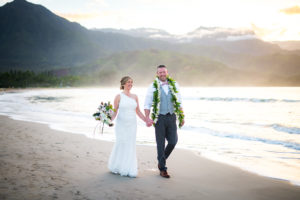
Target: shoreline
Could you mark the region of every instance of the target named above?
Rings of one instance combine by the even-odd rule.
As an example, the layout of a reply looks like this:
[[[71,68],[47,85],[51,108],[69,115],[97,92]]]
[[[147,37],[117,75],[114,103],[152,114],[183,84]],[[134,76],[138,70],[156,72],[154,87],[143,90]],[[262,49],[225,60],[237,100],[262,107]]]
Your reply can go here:
[[[243,162],[234,162],[234,160],[227,160],[227,158],[215,156],[217,155],[205,154],[208,152],[182,145],[178,144],[176,148],[180,149],[184,149],[192,152],[196,152],[197,155],[216,162],[232,166],[237,168],[257,175],[280,180],[286,181],[293,185],[300,186],[300,182],[295,179],[295,177],[291,176],[292,172],[291,171],[277,170],[280,173],[273,173],[269,171],[268,167],[263,167],[269,165],[260,165],[261,167],[256,168],[255,163],[251,167]],[[89,138],[93,138],[89,135],[85,134],[90,132],[86,131],[84,132],[80,131],[80,126],[79,129],[69,129],[63,126],[56,126],[55,122],[54,124],[48,121],[43,121],[34,119],[32,120],[25,116],[20,113],[16,115],[12,115],[4,112],[0,115],[8,116],[14,120],[19,120],[23,121],[36,123],[45,124],[50,128],[56,131],[60,131],[75,134],[81,134]],[[11,93],[20,93],[25,92],[36,91],[31,89],[26,90],[26,89],[16,90]],[[155,141],[153,140],[154,143],[146,143],[142,142],[136,144],[138,145],[155,146]],[[96,137],[95,139],[103,141],[113,141],[113,139],[107,139]],[[297,168],[292,168],[294,175],[298,175]],[[62,90],[69,89],[79,89],[77,88],[61,88]],[[57,90],[57,88],[48,88],[48,90]],[[44,88],[37,88],[37,90],[47,90]],[[201,146],[205,147],[205,144]],[[7,94],[9,93],[11,92],[7,92]],[[60,120],[64,120],[63,118]],[[5,96],[5,91],[4,94]]]
[[[213,161],[198,155],[189,150],[175,149],[168,161],[168,167],[171,178],[167,179],[161,178],[156,167],[156,150],[154,146],[137,145],[137,152],[139,173],[137,178],[129,178],[111,174],[107,168],[107,161],[112,149],[113,142],[90,139],[82,135],[53,130],[44,124],[14,120],[6,116],[0,116],[1,149],[0,158],[1,162],[0,199],[125,199],[234,199],[300,199],[300,187],[292,185],[285,181],[260,176],[228,165]]]
[[[297,187],[300,187],[300,182],[294,181],[287,179],[281,178],[274,176],[268,175],[264,173],[250,168],[246,168],[243,166],[239,164],[230,162],[223,158],[219,158],[217,159],[211,158],[208,156],[203,155],[200,151],[196,149],[192,149],[188,147],[182,146],[178,146],[178,144],[175,148],[186,151],[192,153],[198,157],[202,158],[218,163],[230,166],[231,167],[236,168],[243,171],[256,175],[276,180],[287,182],[287,183]],[[12,120],[18,121],[22,121],[24,122],[41,124],[45,125],[50,129],[54,131],[62,132],[67,133],[73,135],[79,135],[83,136],[88,139],[95,140],[103,142],[107,142],[114,143],[114,141],[97,138],[88,137],[88,136],[80,132],[73,132],[69,130],[63,129],[59,129],[52,127],[50,123],[45,122],[41,122],[17,118],[7,115],[0,114],[0,118],[2,116],[7,117]],[[139,146],[145,146],[149,147],[156,148],[156,144],[154,143],[138,143],[137,141],[136,145]]]

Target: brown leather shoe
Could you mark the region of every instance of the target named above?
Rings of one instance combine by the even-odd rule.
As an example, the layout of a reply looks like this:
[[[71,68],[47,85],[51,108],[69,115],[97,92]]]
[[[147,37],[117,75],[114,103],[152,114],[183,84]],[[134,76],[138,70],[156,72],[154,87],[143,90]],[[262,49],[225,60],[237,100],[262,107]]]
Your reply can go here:
[[[165,178],[170,178],[169,173],[168,175],[167,171],[160,171],[160,176],[161,176]]]

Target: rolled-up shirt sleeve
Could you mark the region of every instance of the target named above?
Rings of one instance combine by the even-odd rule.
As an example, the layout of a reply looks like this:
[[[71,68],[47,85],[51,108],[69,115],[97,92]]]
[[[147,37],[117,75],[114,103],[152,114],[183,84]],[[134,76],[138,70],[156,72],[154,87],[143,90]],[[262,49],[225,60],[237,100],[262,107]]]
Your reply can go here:
[[[153,93],[154,91],[153,82],[148,88],[145,99],[144,108],[144,109],[151,110],[153,99]]]

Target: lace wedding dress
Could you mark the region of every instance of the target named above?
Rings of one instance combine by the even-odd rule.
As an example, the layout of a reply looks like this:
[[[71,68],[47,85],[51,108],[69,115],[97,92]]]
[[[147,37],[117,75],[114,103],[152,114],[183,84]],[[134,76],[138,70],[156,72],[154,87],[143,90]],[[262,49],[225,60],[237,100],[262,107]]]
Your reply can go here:
[[[136,146],[136,132],[137,128],[136,115],[136,110],[137,104],[135,99],[129,97],[123,93],[121,93],[120,96],[119,108],[118,115],[116,121],[115,130],[116,140],[111,154],[109,160],[108,167],[111,172],[119,174],[123,176],[136,177],[137,175],[137,169]]]

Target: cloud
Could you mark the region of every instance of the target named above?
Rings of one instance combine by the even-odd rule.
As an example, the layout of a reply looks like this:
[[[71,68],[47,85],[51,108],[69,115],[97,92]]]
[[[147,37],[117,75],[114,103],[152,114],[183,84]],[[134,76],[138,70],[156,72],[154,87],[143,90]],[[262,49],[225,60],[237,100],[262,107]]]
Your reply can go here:
[[[248,35],[234,36],[229,36],[225,39],[223,40],[231,41],[246,40],[253,39],[257,39],[257,36],[252,34]]]
[[[0,0],[0,6],[12,1],[13,0]]]
[[[264,28],[258,26],[254,24],[252,24],[252,29],[258,37],[264,40],[269,41],[278,41],[295,40],[299,40],[299,35],[297,34],[297,30],[293,30],[286,27],[281,26]]]
[[[90,19],[95,18],[99,16],[99,14],[87,13],[54,13],[56,14],[71,21],[78,21]]]
[[[263,38],[267,37],[267,36],[272,34],[273,31],[269,30],[268,29],[259,27],[254,24],[252,24],[251,23],[252,29],[255,33],[255,34],[261,38]]]
[[[288,15],[299,14],[300,14],[300,7],[298,6],[294,6],[289,8],[283,9],[282,9],[279,11]]]
[[[100,7],[98,6],[103,7],[107,7],[110,5],[104,0],[89,0],[91,1],[87,1],[87,4],[90,6],[95,6]]]
[[[188,33],[188,37],[197,38],[206,38],[222,40],[227,40],[232,41],[239,40],[252,39],[256,38],[254,31],[247,29],[238,28],[238,29],[231,28],[217,27],[199,27],[199,28],[192,32]]]

